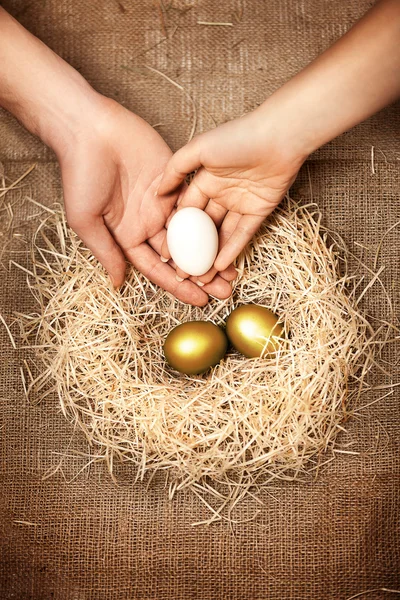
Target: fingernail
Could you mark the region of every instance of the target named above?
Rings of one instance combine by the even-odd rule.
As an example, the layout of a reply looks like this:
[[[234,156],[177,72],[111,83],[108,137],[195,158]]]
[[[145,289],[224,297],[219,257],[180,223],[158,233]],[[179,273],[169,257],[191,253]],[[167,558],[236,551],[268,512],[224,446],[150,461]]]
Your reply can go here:
[[[176,280],[179,282],[183,282],[184,280],[184,278],[182,278],[177,275],[176,276]]]
[[[202,287],[206,284],[198,280],[196,282],[199,287]]]
[[[167,263],[169,260],[169,259],[162,256],[160,256],[160,258],[163,263]]]

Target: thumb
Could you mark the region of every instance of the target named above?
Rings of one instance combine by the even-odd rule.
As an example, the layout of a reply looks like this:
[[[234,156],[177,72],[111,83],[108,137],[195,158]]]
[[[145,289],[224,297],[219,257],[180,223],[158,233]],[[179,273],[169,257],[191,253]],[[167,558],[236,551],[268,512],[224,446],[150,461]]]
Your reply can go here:
[[[187,174],[193,171],[201,166],[199,136],[198,136],[175,153],[167,164],[156,194],[162,196],[170,193],[176,189],[182,182],[185,178]]]
[[[73,214],[68,216],[68,222],[70,226],[77,234],[88,248],[103,266],[107,271],[115,288],[120,287],[123,283],[125,278],[126,264],[124,256],[122,251],[106,226],[103,217],[99,215]]]

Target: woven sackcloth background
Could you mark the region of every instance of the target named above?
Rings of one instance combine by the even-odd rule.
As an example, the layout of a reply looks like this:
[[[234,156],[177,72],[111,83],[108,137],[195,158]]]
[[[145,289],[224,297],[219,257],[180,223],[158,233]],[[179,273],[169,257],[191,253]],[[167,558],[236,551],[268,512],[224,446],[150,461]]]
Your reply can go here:
[[[208,526],[192,527],[192,523],[208,518],[209,512],[197,497],[186,491],[170,502],[162,482],[133,486],[130,468],[122,468],[116,485],[101,464],[79,472],[87,461],[76,453],[87,449],[84,440],[63,418],[56,399],[50,396],[38,404],[26,402],[19,373],[24,350],[13,350],[4,327],[0,326],[1,477],[0,500],[0,599],[117,600],[343,600],[361,592],[375,590],[361,597],[385,599],[396,595],[380,588],[400,589],[399,477],[400,473],[399,396],[394,393],[364,409],[347,424],[348,432],[339,439],[339,446],[355,454],[340,454],[322,469],[318,477],[302,483],[276,482],[260,495],[262,506],[249,499],[234,510],[232,528],[224,521]],[[40,0],[5,0],[4,7],[80,72],[101,92],[114,98],[155,125],[175,151],[187,140],[191,125],[191,106],[185,94],[143,66],[150,65],[169,76],[189,92],[199,109],[198,132],[219,124],[252,109],[341,35],[370,7],[371,0],[173,0],[168,10],[162,11],[158,0]],[[342,235],[353,253],[371,266],[380,238],[400,217],[400,117],[397,104],[385,110],[317,152],[308,160],[291,192],[295,199],[317,199],[325,224]],[[19,191],[6,197],[14,203],[14,230],[29,237],[35,205],[17,202],[26,192],[47,205],[61,197],[59,170],[54,155],[5,112],[0,112],[0,160],[10,181],[16,179],[35,161],[38,165]],[[0,312],[11,323],[13,312],[34,310],[23,272],[8,266],[8,257],[23,262],[25,245],[16,237],[1,265]],[[398,227],[384,238],[378,264],[386,266],[381,277],[392,299],[395,313],[399,316],[400,244]],[[375,284],[363,303],[371,318],[389,319],[388,303],[380,286]],[[396,381],[396,346],[392,343],[381,357],[386,370],[393,369],[393,378],[377,372],[372,381],[380,386]],[[204,26],[197,21],[232,22],[233,26]],[[375,401],[384,391],[360,399],[362,404]]]

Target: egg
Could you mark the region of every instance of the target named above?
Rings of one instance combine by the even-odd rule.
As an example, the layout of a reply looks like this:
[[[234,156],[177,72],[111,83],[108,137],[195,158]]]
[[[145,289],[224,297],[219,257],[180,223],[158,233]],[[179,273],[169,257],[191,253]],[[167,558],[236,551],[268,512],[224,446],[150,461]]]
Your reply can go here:
[[[191,375],[203,373],[211,367],[216,365],[223,357],[227,351],[228,341],[224,331],[219,327],[211,322],[205,321],[191,321],[179,325],[170,331],[166,339],[164,346],[164,353],[167,361],[172,368],[180,372]]]
[[[233,347],[245,356],[250,358],[268,354],[274,354],[278,349],[284,336],[284,328],[278,321],[278,317],[266,307],[254,304],[250,304],[240,306],[231,312],[226,323],[226,333]]]
[[[209,215],[202,210],[194,207],[187,207],[177,211],[170,221],[167,231],[167,243],[169,251],[173,260],[178,267],[190,275],[195,276],[199,276],[205,274],[212,266],[215,260],[218,250],[218,233],[215,224]]]

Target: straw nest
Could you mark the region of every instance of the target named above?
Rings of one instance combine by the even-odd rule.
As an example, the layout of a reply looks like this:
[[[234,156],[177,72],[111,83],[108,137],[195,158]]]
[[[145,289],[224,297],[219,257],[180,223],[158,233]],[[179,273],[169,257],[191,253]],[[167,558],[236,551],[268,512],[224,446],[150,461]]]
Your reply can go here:
[[[249,249],[238,260],[238,275],[231,298],[225,301],[213,299],[202,309],[182,304],[131,268],[122,290],[113,292],[106,274],[68,226],[61,209],[56,207],[42,222],[33,241],[30,286],[40,308],[37,314],[21,316],[24,338],[29,341],[45,364],[38,378],[31,375],[26,388],[42,395],[56,389],[64,415],[80,427],[91,444],[91,456],[106,460],[111,473],[116,459],[134,463],[138,478],[161,469],[168,473],[171,493],[188,486],[195,491],[208,490],[227,501],[238,497],[250,488],[276,478],[293,479],[317,466],[324,452],[332,448],[356,397],[363,391],[365,376],[373,363],[373,330],[356,306],[356,282],[349,276],[341,244],[331,242],[323,229],[315,206],[300,207],[288,199],[267,221]],[[218,366],[202,376],[184,376],[170,370],[163,357],[163,342],[172,327],[189,320],[208,319],[222,326],[231,310],[240,304],[253,302],[267,306],[280,316],[290,333],[285,349],[272,358],[247,359],[232,350]]]

